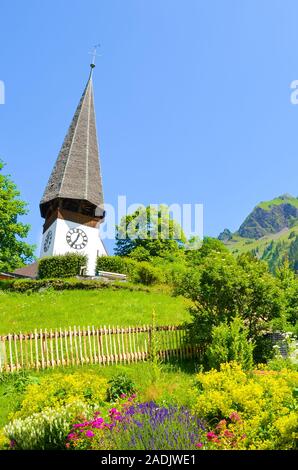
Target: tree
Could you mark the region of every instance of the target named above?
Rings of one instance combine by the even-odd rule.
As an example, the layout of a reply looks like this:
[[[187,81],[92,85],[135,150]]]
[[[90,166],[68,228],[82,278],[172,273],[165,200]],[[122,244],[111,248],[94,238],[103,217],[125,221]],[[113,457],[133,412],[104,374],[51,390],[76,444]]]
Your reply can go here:
[[[297,274],[298,270],[298,236],[296,236],[294,240],[292,242],[290,246],[289,253],[289,261],[292,268]]]
[[[297,326],[298,312],[298,280],[295,274],[291,268],[288,259],[286,259],[281,267],[276,270],[276,275],[284,294],[285,304],[286,304],[287,320],[290,325]]]
[[[9,175],[4,175],[2,172],[4,165],[0,160],[0,271],[12,271],[17,268],[22,266],[27,262],[32,262],[34,259],[34,251],[35,247],[22,240],[27,237],[30,227],[28,224],[24,224],[18,220],[19,216],[27,214],[27,204],[19,198],[20,194],[16,186],[11,180]]]
[[[158,256],[163,257],[169,256],[180,251],[186,241],[182,228],[171,218],[167,206],[161,206],[157,209],[149,206],[145,208],[141,207],[133,213],[122,218],[120,225],[117,226],[116,243],[115,254],[122,256],[131,256],[136,258],[147,259]]]
[[[212,328],[223,322],[230,324],[236,316],[241,317],[248,329],[249,338],[255,340],[259,334],[267,331],[273,321],[284,319],[286,309],[283,292],[279,282],[268,270],[267,265],[248,254],[235,258],[229,253],[213,251],[205,257],[201,265],[188,271],[176,292],[184,295],[194,301],[191,310],[192,322],[189,326],[189,333],[190,339],[206,344],[210,343]]]
[[[204,259],[208,256],[213,253],[229,253],[227,248],[220,240],[210,237],[204,237],[203,241],[199,249],[190,249],[186,251],[186,259],[189,266],[198,266],[203,263]]]

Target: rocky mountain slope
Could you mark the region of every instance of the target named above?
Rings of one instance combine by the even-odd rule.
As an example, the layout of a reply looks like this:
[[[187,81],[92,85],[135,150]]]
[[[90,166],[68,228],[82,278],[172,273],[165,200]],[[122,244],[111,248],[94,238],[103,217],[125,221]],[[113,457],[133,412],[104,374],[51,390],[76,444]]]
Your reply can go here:
[[[291,266],[298,273],[298,198],[286,194],[269,201],[263,202],[257,205],[244,221],[237,232],[233,233],[226,229],[220,234],[218,238],[223,241],[226,245],[233,253],[238,254],[246,252],[250,252],[259,258],[267,261],[272,271],[282,264],[287,257]]]

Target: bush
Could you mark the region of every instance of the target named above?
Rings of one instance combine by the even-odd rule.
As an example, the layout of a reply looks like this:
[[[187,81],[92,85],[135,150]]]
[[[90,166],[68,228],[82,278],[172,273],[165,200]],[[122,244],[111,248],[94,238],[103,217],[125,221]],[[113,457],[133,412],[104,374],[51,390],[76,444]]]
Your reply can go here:
[[[53,278],[59,278],[72,277],[80,274],[81,268],[87,265],[87,256],[80,254],[72,253],[68,253],[68,254],[56,256],[46,257],[42,258],[39,262],[38,269],[38,276],[40,279]]]
[[[268,334],[261,334],[255,338],[255,347],[253,352],[254,362],[257,363],[266,363],[271,360],[274,356],[274,350],[273,346],[272,337]]]
[[[4,433],[10,441],[10,447],[16,450],[42,450],[65,449],[65,441],[74,419],[83,412],[87,415],[87,408],[84,403],[74,402],[64,407],[56,408],[46,408],[41,412],[32,414],[32,415],[23,419],[16,419],[4,427]]]
[[[19,410],[14,414],[14,418],[24,418],[36,413],[42,412],[44,408],[48,407],[53,408],[59,408],[67,405],[79,400],[83,403],[98,406],[103,403],[106,398],[107,390],[107,381],[94,372],[77,372],[70,374],[54,373],[42,378],[39,383],[31,384],[27,386],[25,394]]]
[[[282,322],[285,317],[285,309],[284,294],[279,282],[274,276],[269,273],[266,264],[246,254],[239,256],[236,260],[231,253],[218,253],[214,252],[205,257],[201,265],[187,273],[177,292],[191,299],[193,303],[190,309],[192,322],[189,326],[189,334],[197,343],[206,342],[210,344],[212,328],[223,322],[230,323],[234,317],[240,316],[249,329],[249,337],[255,340],[262,332],[270,330],[277,321]]]
[[[245,441],[243,445],[247,449],[292,449],[296,447],[295,441],[298,437],[297,418],[296,414],[297,406],[297,393],[295,394],[298,384],[298,372],[285,370],[279,372],[269,370],[265,368],[259,369],[252,372],[244,372],[241,367],[235,363],[221,364],[220,371],[212,370],[206,373],[199,373],[194,391],[195,399],[194,412],[211,422],[223,420],[235,413],[239,414],[244,426]]]
[[[109,387],[107,391],[108,400],[111,401],[115,401],[123,395],[129,396],[135,393],[136,389],[136,387],[134,383],[127,374],[123,373],[122,373],[115,376],[108,382],[109,386]]]
[[[136,265],[135,271],[133,275],[133,281],[141,283],[147,285],[151,285],[155,284],[162,283],[163,279],[162,271],[158,268],[153,266],[149,263],[145,262],[141,262]]]
[[[119,256],[103,256],[97,258],[96,271],[102,271],[111,272],[129,275],[133,272],[136,263],[133,259],[126,258]]]
[[[212,332],[212,340],[207,352],[208,361],[210,368],[219,368],[221,363],[224,363],[234,361],[242,365],[243,369],[251,369],[253,365],[253,350],[254,346],[253,343],[248,340],[248,330],[244,325],[243,321],[239,317],[235,317],[229,326],[227,323],[223,323],[216,327],[213,327]]]
[[[150,261],[151,259],[150,253],[145,247],[141,246],[138,246],[135,248],[128,254],[129,258],[140,262],[141,261]]]
[[[180,285],[182,280],[185,276],[187,271],[187,269],[185,265],[181,263],[172,263],[167,266],[166,265],[165,274],[166,283],[176,288],[176,287]]]
[[[49,289],[60,291],[65,290],[85,290],[108,289],[114,290],[123,289],[133,291],[142,291],[149,292],[148,288],[142,286],[138,286],[128,283],[119,282],[115,281],[111,282],[107,282],[99,280],[82,280],[67,278],[69,279],[53,279],[31,280],[23,279],[25,280],[19,280],[0,281],[0,290],[12,292],[25,293],[37,292]]]

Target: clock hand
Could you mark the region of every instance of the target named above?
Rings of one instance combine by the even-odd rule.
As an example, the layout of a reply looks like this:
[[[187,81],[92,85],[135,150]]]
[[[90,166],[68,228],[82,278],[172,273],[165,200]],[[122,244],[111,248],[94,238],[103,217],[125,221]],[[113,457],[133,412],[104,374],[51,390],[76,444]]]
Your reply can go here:
[[[80,234],[78,234],[76,240],[75,238],[74,242],[72,242],[70,246],[73,247],[75,243],[76,243],[80,236]]]

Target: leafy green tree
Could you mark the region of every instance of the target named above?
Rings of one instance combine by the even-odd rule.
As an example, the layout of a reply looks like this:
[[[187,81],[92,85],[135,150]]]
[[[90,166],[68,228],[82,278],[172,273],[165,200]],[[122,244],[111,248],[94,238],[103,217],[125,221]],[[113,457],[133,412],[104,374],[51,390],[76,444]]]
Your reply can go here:
[[[192,321],[189,326],[189,335],[191,339],[201,343],[210,344],[212,328],[223,322],[229,324],[237,316],[241,317],[248,329],[249,338],[255,339],[261,331],[268,330],[270,323],[275,320],[284,318],[285,310],[285,305],[283,293],[281,287],[274,276],[268,272],[268,268],[266,264],[257,260],[250,255],[243,255],[236,259],[229,253],[217,253],[213,251],[205,258],[203,263],[195,269],[191,269],[182,279],[176,292],[184,295],[194,301],[191,309]]]
[[[297,274],[298,270],[298,236],[296,236],[296,237],[292,242],[290,246],[289,253],[289,261],[292,268]]]
[[[148,259],[148,257],[165,257],[180,251],[186,241],[186,239],[181,227],[170,216],[167,206],[159,206],[158,209],[149,206],[145,208],[141,207],[133,213],[122,218],[121,222],[117,227],[115,254],[122,256],[131,256],[137,258]]]
[[[30,245],[24,241],[28,234],[30,226],[19,221],[20,216],[27,214],[27,204],[19,198],[20,194],[16,186],[11,179],[9,175],[4,175],[2,172],[4,165],[0,160],[0,271],[12,271],[17,268],[23,266],[25,263],[32,262],[34,258],[34,246]]]
[[[291,268],[288,259],[286,259],[281,267],[277,269],[276,274],[278,280],[283,291],[285,304],[286,306],[287,320],[289,324],[294,326],[297,325],[298,315],[298,281],[297,277]]]
[[[203,241],[201,245],[198,249],[192,249],[186,250],[186,260],[189,266],[197,266],[201,264],[206,257],[213,253],[229,253],[229,252],[225,245],[219,240],[215,238],[209,237],[204,237]]]

